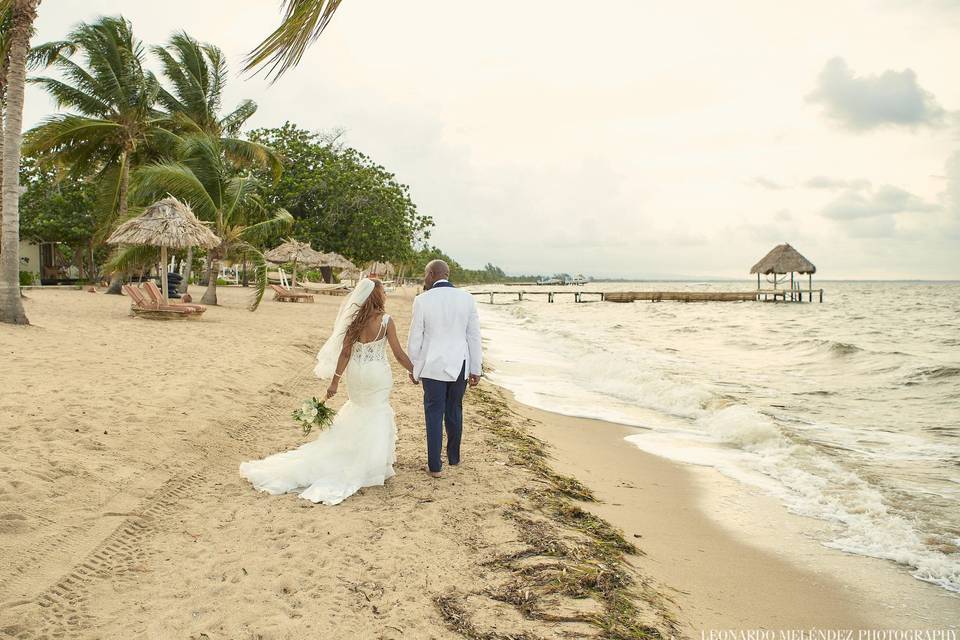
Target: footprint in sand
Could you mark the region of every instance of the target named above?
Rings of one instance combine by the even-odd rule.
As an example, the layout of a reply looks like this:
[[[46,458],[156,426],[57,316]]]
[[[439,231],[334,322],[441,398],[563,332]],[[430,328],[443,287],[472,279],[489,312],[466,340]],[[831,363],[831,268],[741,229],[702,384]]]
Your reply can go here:
[[[0,515],[0,533],[5,534],[15,534],[24,533],[32,529],[27,520],[26,516],[18,513],[4,513]]]

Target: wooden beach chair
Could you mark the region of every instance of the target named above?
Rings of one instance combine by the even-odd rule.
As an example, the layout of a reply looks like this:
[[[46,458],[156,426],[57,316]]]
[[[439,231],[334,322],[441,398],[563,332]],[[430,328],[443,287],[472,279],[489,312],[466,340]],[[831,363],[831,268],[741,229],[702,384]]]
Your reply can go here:
[[[298,283],[301,286],[308,292],[327,295],[346,295],[351,290],[346,285],[337,283],[330,284],[324,283],[315,283],[305,280]]]
[[[305,301],[313,303],[314,301],[314,296],[310,294],[295,292],[275,284],[270,285],[274,292],[274,300],[281,302],[298,302]]]
[[[123,290],[131,300],[131,313],[138,316],[161,319],[199,317],[201,314],[194,309],[183,306],[162,305],[153,302],[138,288],[128,284],[123,286]]]
[[[152,281],[147,281],[142,284],[151,302],[156,305],[163,305],[163,299],[162,292],[158,286]],[[180,302],[171,300],[166,305],[175,308],[180,307],[193,309],[196,313],[201,314],[206,311],[206,306],[198,304]]]

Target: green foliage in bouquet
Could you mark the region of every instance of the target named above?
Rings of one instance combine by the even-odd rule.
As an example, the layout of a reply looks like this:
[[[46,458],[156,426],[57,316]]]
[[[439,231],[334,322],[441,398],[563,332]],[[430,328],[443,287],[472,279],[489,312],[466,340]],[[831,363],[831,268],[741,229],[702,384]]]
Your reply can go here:
[[[293,418],[301,425],[304,435],[308,435],[314,427],[322,430],[328,428],[336,415],[336,411],[331,408],[326,406],[325,403],[314,397],[304,401],[301,407],[293,412]]]

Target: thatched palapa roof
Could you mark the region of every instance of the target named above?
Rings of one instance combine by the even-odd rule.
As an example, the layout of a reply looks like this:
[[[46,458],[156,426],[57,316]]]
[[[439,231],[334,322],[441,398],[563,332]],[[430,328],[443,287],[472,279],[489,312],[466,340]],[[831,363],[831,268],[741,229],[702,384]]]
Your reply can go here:
[[[320,266],[333,268],[336,269],[348,269],[355,270],[356,266],[349,260],[340,254],[333,252],[323,253],[323,261]]]
[[[751,268],[750,273],[769,274],[783,274],[793,272],[804,274],[811,274],[816,273],[816,266],[798,252],[787,242],[776,246],[756,264]]]
[[[271,262],[280,264],[291,262],[302,264],[309,266],[313,265],[318,266],[322,263],[324,255],[312,249],[308,243],[299,242],[293,239],[288,239],[287,241],[275,248],[265,252],[264,257]]]
[[[197,246],[212,248],[221,244],[220,238],[198,220],[188,205],[171,196],[155,203],[146,208],[143,214],[122,224],[112,233],[106,242],[114,244],[147,245],[179,249]]]
[[[340,272],[339,276],[341,280],[345,279],[350,280],[358,280],[362,278],[362,274],[360,270],[356,268],[347,268]]]
[[[372,262],[367,265],[365,272],[368,275],[382,275],[390,277],[396,274],[396,268],[389,262]]]

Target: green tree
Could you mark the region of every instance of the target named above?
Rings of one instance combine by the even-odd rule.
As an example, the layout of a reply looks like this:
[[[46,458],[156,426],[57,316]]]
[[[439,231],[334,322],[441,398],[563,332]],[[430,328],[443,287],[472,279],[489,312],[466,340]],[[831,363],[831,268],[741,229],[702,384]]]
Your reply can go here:
[[[23,191],[20,198],[20,237],[32,241],[52,241],[64,243],[72,251],[74,263],[88,280],[95,280],[98,274],[97,264],[103,257],[105,249],[98,231],[102,226],[98,216],[96,187],[91,181],[46,163],[40,163],[32,156],[23,156],[19,180]]]
[[[104,17],[93,23],[79,24],[66,39],[72,46],[53,58],[52,64],[63,76],[64,80],[48,77],[31,78],[31,82],[39,84],[53,97],[58,107],[70,111],[53,115],[27,133],[25,150],[29,154],[60,163],[83,175],[95,175],[101,188],[100,198],[104,224],[109,228],[128,217],[128,196],[131,168],[156,155],[157,150],[173,145],[172,136],[162,127],[161,114],[154,108],[160,87],[154,73],[144,70],[144,47],[134,35],[130,22],[121,17]],[[120,278],[115,277],[110,293],[120,293]],[[76,52],[81,52],[86,66],[80,65],[72,59]]]
[[[475,284],[509,282],[528,282],[537,280],[539,276],[508,276],[502,268],[496,266],[488,262],[483,269],[479,270],[465,268],[459,262],[448,255],[435,246],[427,246],[415,252],[410,260],[404,265],[410,274],[417,276],[423,273],[428,262],[437,259],[442,260],[447,263],[450,268],[450,276],[452,281],[462,284]]]
[[[278,128],[253,130],[249,137],[272,148],[282,157],[284,169],[279,181],[264,190],[265,202],[289,211],[295,219],[294,236],[325,251],[335,251],[359,263],[376,260],[405,263],[429,237],[433,219],[419,213],[409,194],[409,188],[397,181],[394,175],[355,149],[340,146],[331,141],[288,122]]]

